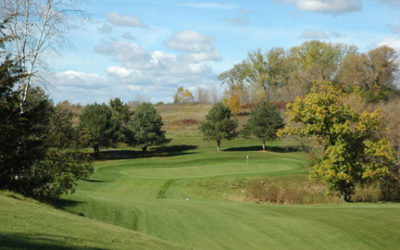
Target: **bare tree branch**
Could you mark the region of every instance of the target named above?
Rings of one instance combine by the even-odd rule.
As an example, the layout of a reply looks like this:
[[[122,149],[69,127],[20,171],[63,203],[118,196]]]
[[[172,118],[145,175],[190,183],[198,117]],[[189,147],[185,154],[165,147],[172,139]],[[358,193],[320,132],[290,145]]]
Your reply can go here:
[[[57,52],[61,47],[63,42],[67,41],[65,35],[69,28],[69,24],[74,16],[85,17],[83,12],[75,7],[83,1],[69,0],[0,0],[0,18],[6,18],[10,20],[7,29],[8,35],[12,36],[14,41],[8,45],[20,63],[25,69],[29,76],[20,82],[21,96],[21,112],[24,112],[24,106],[31,83],[33,77],[40,77],[44,72],[45,67],[43,58],[46,53],[50,51]]]

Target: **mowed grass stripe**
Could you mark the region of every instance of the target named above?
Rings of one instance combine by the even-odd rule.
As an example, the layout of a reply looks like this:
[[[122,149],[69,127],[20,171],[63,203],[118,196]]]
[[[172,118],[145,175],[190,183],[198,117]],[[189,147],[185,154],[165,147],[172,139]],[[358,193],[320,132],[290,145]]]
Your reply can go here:
[[[396,249],[400,243],[400,228],[396,223],[400,222],[400,206],[396,204],[342,204],[320,205],[294,205],[288,206],[260,204],[249,202],[237,202],[207,198],[207,195],[196,197],[185,191],[185,185],[193,180],[206,179],[260,177],[307,174],[305,154],[297,152],[268,152],[248,151],[260,143],[256,141],[237,140],[222,144],[227,149],[240,145],[242,151],[227,151],[216,153],[214,142],[204,142],[191,138],[179,138],[171,142],[192,145],[199,141],[198,147],[174,156],[137,158],[118,161],[104,161],[96,163],[96,171],[92,179],[97,181],[80,183],[75,195],[66,198],[79,202],[64,208],[75,213],[83,213],[88,217],[118,225],[163,239],[199,249]],[[249,162],[244,161],[249,154]],[[280,145],[274,142],[275,147]]]
[[[185,249],[184,247],[121,227],[70,214],[36,202],[19,200],[14,198],[7,197],[3,194],[0,194],[0,249],[180,249]]]

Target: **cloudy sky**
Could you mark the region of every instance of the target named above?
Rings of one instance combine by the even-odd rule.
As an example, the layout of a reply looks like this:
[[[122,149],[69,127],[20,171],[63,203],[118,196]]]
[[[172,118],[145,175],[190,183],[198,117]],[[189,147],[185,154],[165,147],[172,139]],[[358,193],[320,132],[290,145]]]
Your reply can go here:
[[[89,14],[90,20],[82,23],[77,21],[67,36],[72,44],[61,50],[61,55],[52,56],[47,59],[53,73],[48,79],[46,86],[52,98],[57,102],[67,99],[74,103],[108,102],[109,98],[120,97],[123,101],[144,100],[170,102],[177,88],[183,86],[195,92],[197,86],[208,88],[221,85],[216,76],[246,58],[247,53],[260,48],[264,50],[274,47],[282,47],[286,49],[308,40],[320,40],[336,43],[344,43],[357,46],[361,52],[385,44],[391,46],[400,52],[400,0],[284,0],[258,1],[254,0],[240,1],[160,0],[88,0],[81,7]]]

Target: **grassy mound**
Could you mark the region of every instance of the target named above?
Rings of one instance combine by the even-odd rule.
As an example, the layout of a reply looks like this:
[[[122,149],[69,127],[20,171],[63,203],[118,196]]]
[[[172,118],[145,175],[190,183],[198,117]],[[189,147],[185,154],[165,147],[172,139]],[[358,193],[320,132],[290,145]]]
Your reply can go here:
[[[140,233],[117,226],[107,224],[80,216],[70,214],[11,193],[2,193],[0,196],[0,249],[178,249],[183,247]]]

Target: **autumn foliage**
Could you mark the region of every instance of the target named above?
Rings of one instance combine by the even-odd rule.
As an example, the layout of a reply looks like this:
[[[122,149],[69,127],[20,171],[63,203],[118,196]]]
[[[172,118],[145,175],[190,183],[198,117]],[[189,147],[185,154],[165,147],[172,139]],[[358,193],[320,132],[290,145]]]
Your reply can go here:
[[[240,100],[239,96],[236,94],[235,94],[230,97],[228,97],[224,98],[223,104],[229,108],[235,114],[236,114],[240,113],[241,107],[242,106]]]
[[[303,98],[297,97],[293,104],[288,104],[288,118],[292,123],[278,133],[283,134],[302,136],[300,137],[314,136],[323,147],[324,155],[314,164],[310,177],[320,179],[329,184],[329,188],[340,193],[345,201],[350,201],[356,184],[364,185],[387,176],[390,172],[390,168],[394,166],[396,161],[395,154],[388,139],[382,132],[384,128],[381,123],[381,117],[379,111],[358,113],[349,106],[342,103],[340,92],[329,82],[314,83],[310,93]],[[297,125],[302,123],[302,127]]]

